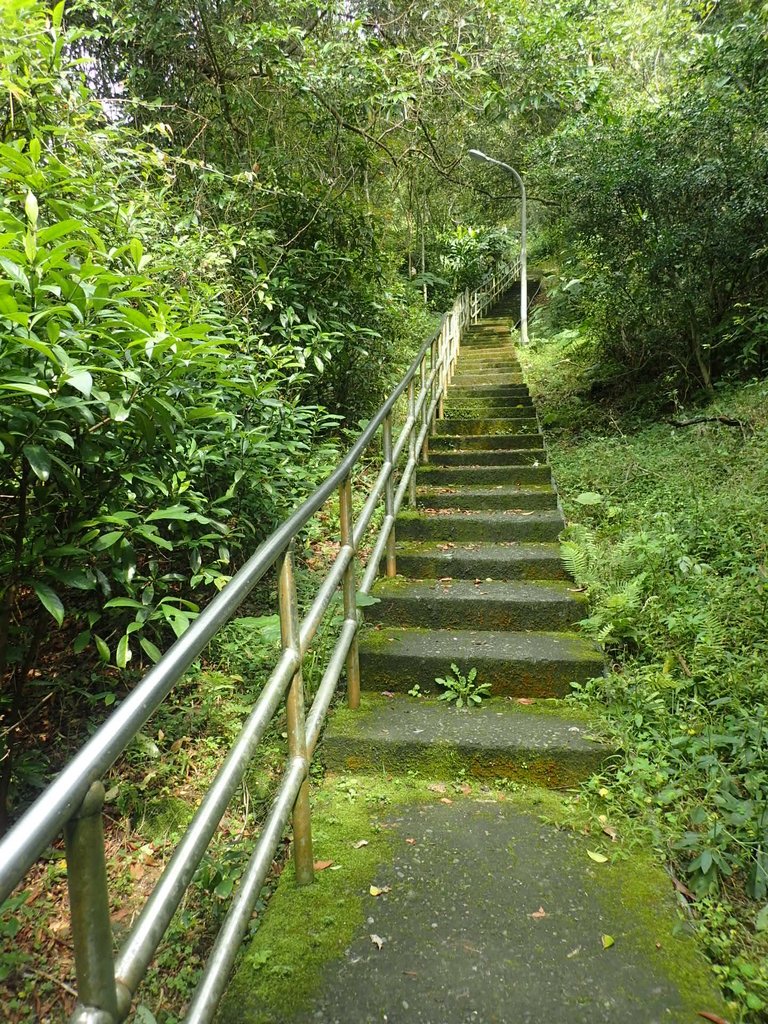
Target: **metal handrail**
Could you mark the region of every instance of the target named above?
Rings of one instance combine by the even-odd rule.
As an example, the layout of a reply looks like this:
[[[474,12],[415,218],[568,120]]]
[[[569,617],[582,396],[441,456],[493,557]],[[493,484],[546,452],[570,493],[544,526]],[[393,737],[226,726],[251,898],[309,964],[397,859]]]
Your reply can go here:
[[[185,1018],[189,1024],[211,1021],[289,816],[293,815],[294,855],[298,883],[312,881],[313,865],[308,796],[308,766],[342,670],[346,666],[348,703],[354,709],[360,704],[360,678],[357,645],[358,618],[356,593],[368,593],[384,558],[388,577],[396,574],[395,520],[404,498],[416,504],[415,471],[419,461],[428,461],[429,435],[434,434],[457,358],[462,334],[509,284],[518,260],[485,277],[477,289],[461,294],[423,345],[402,379],[331,475],[271,534],[147,674],[0,842],[0,903],[9,896],[48,845],[64,832],[67,856],[70,909],[79,998],[71,1024],[117,1024],[129,1014],[134,995],[276,710],[285,696],[288,722],[288,763],[280,785]],[[102,821],[104,790],[101,779],[212,638],[230,620],[255,585],[277,563],[282,652],[249,716],[118,954],[113,960]],[[298,618],[292,551],[294,539],[310,519],[338,490],[342,538],[339,551],[302,622]],[[306,716],[301,669],[304,657],[340,586],[345,612],[340,633],[313,702]],[[350,474],[382,428],[382,466],[357,520],[353,522]],[[385,516],[358,589],[355,574],[356,552],[383,494]],[[408,405],[405,422],[396,441],[392,436],[393,409],[406,392]],[[397,479],[399,460],[408,452]]]

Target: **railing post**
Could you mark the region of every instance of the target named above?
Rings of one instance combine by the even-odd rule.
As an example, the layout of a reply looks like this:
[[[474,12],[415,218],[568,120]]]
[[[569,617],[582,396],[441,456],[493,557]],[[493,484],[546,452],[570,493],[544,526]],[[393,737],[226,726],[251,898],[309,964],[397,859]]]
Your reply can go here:
[[[439,392],[439,397],[437,411],[437,419],[443,419],[444,415],[444,403],[448,377],[448,364],[445,340],[445,325],[446,321],[444,320],[439,333],[438,346],[439,355],[441,362],[441,368],[438,376]]]
[[[348,475],[339,487],[340,519],[340,538],[342,547],[353,546],[353,519],[351,477]],[[348,706],[352,709],[358,709],[360,705],[360,672],[358,642],[356,634],[353,639],[346,657],[347,693]],[[356,583],[355,575],[356,555],[354,553],[345,571],[342,583],[343,602],[345,619],[357,622]]]
[[[421,363],[420,372],[420,377],[422,401],[422,408],[421,412],[422,420],[422,426],[428,422],[428,417],[430,401],[430,397],[427,393],[427,362],[426,353]],[[422,445],[421,458],[422,462],[426,464],[429,460],[429,452],[428,447],[429,429],[426,429]]]
[[[293,837],[293,851],[296,879],[299,886],[311,883],[314,879],[306,735],[303,678],[302,668],[300,663],[290,683],[286,701],[289,758],[302,758],[307,766],[307,772],[294,804],[292,817]],[[279,572],[278,593],[282,644],[284,649],[299,650],[299,623],[293,559],[294,542],[292,541],[279,560]]]
[[[385,515],[392,520],[386,544],[386,577],[393,577],[397,574],[396,561],[396,543],[394,517],[394,474],[392,432],[392,420],[391,412],[386,415],[383,425],[383,462],[391,464],[385,487]]]
[[[409,441],[408,445],[409,455],[409,462],[411,466],[411,474],[409,482],[409,504],[412,508],[416,507],[417,500],[416,489],[416,471],[417,459],[416,446],[417,434],[416,411],[416,402],[414,381],[412,377],[408,386],[408,417],[411,421],[411,428],[409,434]]]
[[[67,878],[79,1002],[71,1018],[71,1024],[117,1024],[117,1004],[103,830],[102,813],[105,791],[102,782],[93,782],[78,811],[65,827]]]
[[[438,371],[432,379],[429,395],[429,406],[431,407],[434,397],[435,389],[440,387],[440,375]],[[438,358],[438,350],[437,337],[432,341],[431,350],[431,370],[435,370]],[[437,408],[436,407],[434,415],[431,416],[431,421],[429,433],[433,436],[436,434],[436,430]]]

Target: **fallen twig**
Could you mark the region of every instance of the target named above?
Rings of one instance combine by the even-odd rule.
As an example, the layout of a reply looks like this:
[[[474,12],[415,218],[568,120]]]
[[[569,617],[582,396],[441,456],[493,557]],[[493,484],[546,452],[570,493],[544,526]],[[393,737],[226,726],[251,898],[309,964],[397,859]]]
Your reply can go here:
[[[680,420],[669,418],[664,421],[677,428],[686,427],[700,423],[715,422],[728,426],[737,427],[743,430],[748,429],[751,425],[738,419],[724,416],[700,416],[685,420]]]

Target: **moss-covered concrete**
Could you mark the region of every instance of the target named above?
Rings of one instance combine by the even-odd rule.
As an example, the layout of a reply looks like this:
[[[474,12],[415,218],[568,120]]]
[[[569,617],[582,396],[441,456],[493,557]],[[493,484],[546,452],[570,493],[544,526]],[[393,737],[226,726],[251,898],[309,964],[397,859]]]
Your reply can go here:
[[[571,682],[584,682],[601,674],[603,670],[602,655],[589,643],[571,633],[515,632],[385,627],[365,629],[360,638],[362,684],[365,689],[407,692],[417,683],[423,687],[432,687],[437,676],[443,676],[454,661],[465,674],[474,666],[483,681],[490,683],[492,695],[520,697],[557,697],[569,694]]]
[[[474,707],[460,709],[441,700],[409,697],[387,698],[367,694],[362,711],[338,710],[324,737],[324,759],[329,768],[357,772],[374,772],[403,777],[411,773],[439,779],[450,779],[462,776],[479,779],[507,779],[530,785],[562,789],[575,786],[600,768],[610,752],[595,741],[589,720],[571,714],[561,702],[538,702],[530,708],[506,701],[491,700]]]
[[[385,1020],[410,1024],[481,1021],[587,1024],[696,1024],[699,1012],[726,1013],[710,972],[677,912],[671,883],[646,850],[600,841],[598,827],[582,804],[534,789],[512,794],[466,786],[348,777],[329,780],[313,800],[316,857],[334,863],[308,888],[297,889],[290,867],[284,872],[259,931],[244,954],[219,1015],[219,1024],[378,1024]],[[594,863],[587,850],[610,857],[605,863]]]
[[[439,540],[443,542],[460,541],[524,541],[555,542],[564,527],[564,521],[560,512],[556,509],[524,512],[508,511],[449,511],[431,516],[428,512],[402,512],[398,517],[395,528],[396,536],[403,540]]]
[[[483,434],[536,433],[537,429],[535,422],[529,417],[490,417],[488,418],[446,418],[438,421],[436,427],[438,435],[449,434],[463,434],[476,435]]]
[[[487,451],[474,449],[466,451],[458,450],[449,451],[441,450],[433,450],[430,455],[430,464],[438,466],[453,466],[460,465],[483,466],[514,466],[529,465],[546,462],[546,453],[543,447],[529,447],[518,449],[496,449]]]
[[[452,628],[506,630],[539,630],[564,631],[588,615],[585,595],[577,592],[568,583],[548,581],[470,581],[443,577],[437,581],[401,577],[379,580],[373,592],[380,602],[366,609],[366,621],[397,625],[410,625],[439,629]]]
[[[419,541],[407,542],[400,539],[396,545],[398,573],[418,578],[443,578],[484,579],[491,578],[499,580],[528,579],[567,579],[561,557],[559,545],[554,543],[509,543],[505,544],[481,543],[443,543],[439,541]]]
[[[539,433],[535,433],[483,435],[443,435],[430,438],[428,448],[430,453],[437,451],[466,450],[489,451],[510,449],[515,450],[526,448],[533,448],[542,449],[542,437]]]
[[[485,510],[498,509],[556,509],[557,499],[552,487],[531,485],[526,488],[500,485],[470,485],[464,484],[453,487],[417,487],[417,507],[434,509],[449,508]]]

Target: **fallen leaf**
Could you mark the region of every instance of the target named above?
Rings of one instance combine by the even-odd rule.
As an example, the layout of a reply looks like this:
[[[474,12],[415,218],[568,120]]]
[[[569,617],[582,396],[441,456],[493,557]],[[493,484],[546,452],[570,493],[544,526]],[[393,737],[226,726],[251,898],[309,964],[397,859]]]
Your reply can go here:
[[[676,891],[682,894],[688,901],[695,901],[696,897],[686,885],[673,875],[672,878],[673,884]]]
[[[406,838],[405,840],[406,844],[411,845],[415,845],[416,843],[416,839],[414,838]]]
[[[444,797],[442,798],[441,798],[440,802],[444,804],[451,805],[453,801],[449,798]]]
[[[462,783],[458,788],[461,793],[465,795],[468,795],[472,793],[472,788],[470,784],[466,783]]]
[[[608,861],[608,857],[602,854],[589,850],[586,851],[590,859],[597,863],[605,863]]]
[[[530,698],[523,697],[521,698],[517,698],[516,701],[518,704],[528,706],[526,705],[531,705],[535,703],[535,698]]]
[[[382,894],[387,893],[391,891],[391,887],[387,886],[379,887],[372,885],[369,888],[369,892],[371,896],[377,897]]]
[[[393,698],[395,697],[395,693],[391,691],[383,691],[382,690],[381,695],[386,697],[389,698]]]
[[[362,839],[352,844],[354,849],[359,849],[369,845],[369,841],[365,839]]]
[[[313,866],[315,871],[321,871],[326,869],[330,867],[334,864],[334,860],[324,860],[322,861],[316,861]]]
[[[414,971],[404,971],[403,974],[410,977],[414,978],[418,978],[418,973]]]
[[[609,949],[614,945],[615,941],[613,937],[604,933],[601,937],[601,941],[603,949]]]
[[[571,951],[567,954],[567,958],[569,959],[573,958],[578,955],[581,950],[582,946],[577,946]]]
[[[435,783],[427,786],[428,790],[433,792],[440,793],[446,793],[446,788],[445,784],[439,783]]]
[[[613,827],[609,825],[604,825],[601,830],[610,837],[613,842],[618,842],[618,834],[617,830]]]
[[[529,917],[535,920],[539,920],[549,915],[547,913],[541,905],[538,910],[529,914]]]
[[[709,1012],[703,1011],[698,1011],[697,1015],[709,1021],[713,1024],[729,1024],[729,1022],[723,1018],[715,1014]]]
[[[377,948],[377,949],[381,950],[385,940],[381,938],[381,937],[374,933],[369,935],[372,942]]]

